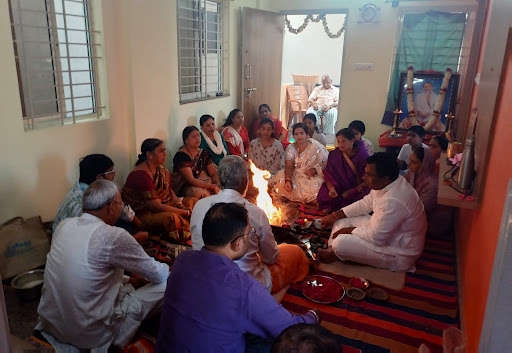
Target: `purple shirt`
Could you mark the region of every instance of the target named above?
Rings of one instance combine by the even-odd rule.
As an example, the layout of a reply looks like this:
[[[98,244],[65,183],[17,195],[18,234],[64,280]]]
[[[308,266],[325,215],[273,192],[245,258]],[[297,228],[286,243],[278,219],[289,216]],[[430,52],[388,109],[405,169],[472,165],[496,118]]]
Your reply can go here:
[[[276,338],[285,328],[298,323],[317,323],[314,314],[310,313],[300,316],[291,314],[278,303],[260,283],[243,271],[230,259],[202,248],[200,251],[186,251],[177,258],[168,279],[156,348],[156,352],[199,352],[203,353],[214,352],[245,352],[244,333],[250,333],[267,338]]]

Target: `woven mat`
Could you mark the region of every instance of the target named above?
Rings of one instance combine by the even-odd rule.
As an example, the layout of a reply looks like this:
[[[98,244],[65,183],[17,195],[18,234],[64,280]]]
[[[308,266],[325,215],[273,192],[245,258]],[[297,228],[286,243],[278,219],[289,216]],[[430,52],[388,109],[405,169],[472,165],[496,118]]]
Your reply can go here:
[[[398,291],[402,290],[405,284],[406,272],[393,272],[388,270],[376,268],[351,262],[340,261],[336,261],[330,264],[320,263],[318,267],[319,270],[351,278],[352,277],[358,277],[363,278],[374,284],[390,289]]]
[[[316,303],[305,298],[301,291],[300,283],[291,285],[281,302],[284,307],[294,313],[303,313],[309,309],[318,308],[322,316],[322,325],[345,339],[343,353],[351,347],[365,353],[385,352],[396,353],[418,353],[418,348],[424,343],[432,353],[443,353],[443,331],[451,327],[459,328],[457,284],[456,277],[454,239],[448,240],[427,240],[423,254],[416,263],[417,272],[405,274],[405,287],[398,291],[386,289],[389,295],[388,300],[382,301],[368,297],[358,302],[345,296],[341,301],[329,305]],[[346,288],[350,287],[349,282],[350,278],[314,269],[310,274],[329,275],[341,283]],[[374,283],[370,286],[381,287]]]

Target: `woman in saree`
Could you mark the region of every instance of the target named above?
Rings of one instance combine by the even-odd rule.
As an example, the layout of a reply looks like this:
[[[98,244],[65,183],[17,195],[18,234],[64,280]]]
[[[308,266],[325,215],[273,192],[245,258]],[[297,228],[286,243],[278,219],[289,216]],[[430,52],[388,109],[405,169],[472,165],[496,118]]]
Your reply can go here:
[[[229,154],[237,155],[245,158],[250,148],[250,142],[248,133],[247,129],[243,126],[244,118],[243,112],[239,109],[233,109],[229,114],[227,119],[223,126],[224,128],[222,134],[227,144]]]
[[[228,148],[224,139],[220,133],[216,129],[214,120],[213,116],[209,115],[202,115],[199,120],[201,128],[201,141],[200,148],[210,152],[212,156],[213,162],[218,166],[222,158],[228,155]]]
[[[324,146],[326,146],[326,138],[324,134],[319,132],[319,130],[316,124],[317,124],[317,120],[316,115],[312,113],[309,113],[304,116],[303,121],[305,125],[306,125],[308,130],[307,131],[309,137],[317,141]]]
[[[197,200],[196,198],[185,198],[181,199],[176,196],[171,187],[171,174],[165,166],[166,156],[166,148],[162,140],[151,138],[145,140],[141,146],[141,152],[133,169],[128,176],[122,191],[123,201],[131,206],[147,231],[151,234],[158,234],[178,242],[187,242],[190,238],[190,221],[191,211]]]
[[[280,142],[274,138],[274,122],[269,118],[262,118],[259,127],[259,137],[251,141],[251,147],[249,151],[249,158],[255,165],[255,166],[261,170],[266,170],[270,172],[271,176],[269,180],[269,185],[273,185],[273,178],[278,171],[284,168],[284,150]]]
[[[266,118],[271,119],[274,125],[274,137],[282,144],[283,150],[287,147],[289,143],[286,139],[285,129],[283,128],[282,123],[279,119],[271,115],[272,113],[268,104],[261,104],[259,107],[259,119],[257,118],[253,124],[253,128],[254,138],[260,137],[260,125],[262,120]]]
[[[336,135],[338,148],[330,152],[326,166],[324,170],[324,176],[325,182],[320,189],[317,197],[319,209],[327,213],[340,209],[362,198],[369,193],[369,189],[362,180],[365,172],[366,162],[368,155],[366,148],[361,141],[356,141],[353,129],[343,128]]]
[[[435,156],[429,148],[417,147],[411,154],[407,173],[404,176],[409,183],[413,186],[424,206],[425,211],[427,215],[427,236],[433,237],[437,238],[447,234],[452,230],[451,226],[453,223],[453,208],[451,207],[437,204],[438,182],[438,173],[436,170],[436,160]]]
[[[326,164],[328,156],[326,148],[317,141],[308,137],[307,128],[304,123],[298,123],[293,125],[293,134],[295,142],[290,144],[286,149],[285,154],[285,168],[277,173],[275,178],[276,184],[273,189],[273,197],[283,197],[291,201],[306,203],[316,203],[317,194],[323,182],[323,169]]]
[[[173,181],[172,186],[175,193],[179,196],[195,197],[199,199],[215,194],[219,192],[218,183],[217,167],[213,162],[211,154],[207,151],[200,148],[201,140],[201,136],[198,129],[194,126],[187,126],[182,133],[182,137],[184,144],[175,155],[173,159]]]
[[[441,153],[446,153],[448,146],[449,142],[447,138],[443,135],[435,135],[430,141],[429,147],[434,156],[434,158],[436,161],[436,171],[438,172],[439,170]]]

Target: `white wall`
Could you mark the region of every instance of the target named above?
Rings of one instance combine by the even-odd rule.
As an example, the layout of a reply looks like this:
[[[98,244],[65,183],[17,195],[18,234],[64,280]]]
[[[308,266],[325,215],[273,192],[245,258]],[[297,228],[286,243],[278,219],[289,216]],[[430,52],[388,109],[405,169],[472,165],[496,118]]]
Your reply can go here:
[[[401,13],[407,10],[442,10],[449,11],[458,5],[464,6],[475,5],[475,0],[459,0],[402,2],[398,7],[394,8],[383,0],[370,1],[380,8],[380,23],[358,23],[359,9],[368,1],[354,0],[319,0],[315,1],[301,0],[261,0],[262,8],[277,12],[289,10],[309,10],[313,13],[317,13],[319,9],[346,9],[347,13],[340,95],[340,109],[337,125],[338,129],[345,126],[351,121],[357,119],[364,121],[366,126],[366,138],[370,139],[378,150],[378,136],[391,128],[380,123],[385,109],[392,61],[396,43],[397,30]],[[374,63],[374,71],[355,71],[355,63]]]
[[[319,9],[348,8],[347,31],[345,36],[344,63],[341,75],[342,95],[340,99],[342,103],[340,126],[357,117],[367,122],[367,135],[376,145],[378,135],[388,128],[380,123],[386,100],[389,75],[398,18],[402,7],[394,8],[383,0],[374,1],[381,9],[381,22],[377,24],[357,24],[357,15],[361,0],[319,0],[314,2],[303,0],[224,0],[230,25],[224,47],[229,47],[227,54],[228,84],[231,95],[219,99],[179,105],[178,86],[176,2],[165,0],[94,0],[93,4],[103,6],[105,57],[108,75],[109,120],[24,132],[7,2],[0,1],[0,75],[0,145],[1,157],[0,184],[0,223],[15,216],[27,216],[41,215],[44,221],[53,219],[60,201],[78,177],[77,165],[80,157],[93,153],[108,154],[116,163],[116,181],[122,185],[136,158],[141,142],[147,137],[158,137],[165,140],[169,149],[168,167],[172,162],[172,157],[181,143],[181,131],[186,125],[197,124],[198,117],[206,113],[213,114],[219,127],[229,111],[240,104],[239,89],[239,7],[244,6],[276,11],[295,9]],[[353,68],[356,62],[374,62],[374,72],[356,72]],[[430,1],[415,2],[428,9]],[[459,0],[463,4],[473,4],[475,0]]]
[[[333,84],[339,85],[341,73],[344,38],[344,33],[338,38],[329,38],[325,32],[322,22],[315,23],[310,21],[306,28],[300,34],[294,34],[290,32],[285,27],[283,43],[283,57],[281,83],[289,83],[293,82],[292,74],[312,75],[319,74],[319,82],[322,75],[326,73],[330,74],[333,80]],[[326,16],[328,26],[331,33],[335,33],[342,27],[345,18],[345,14],[330,14]],[[298,28],[303,22],[306,15],[288,15],[292,28]]]
[[[127,155],[127,133],[129,124],[124,113],[125,101],[123,79],[123,64],[118,55],[116,20],[115,15],[110,18],[111,28],[105,31],[105,36],[110,44],[107,49],[107,67],[109,74],[109,86],[110,108],[112,119],[70,126],[50,128],[25,132],[23,126],[17,76],[16,72],[7,1],[0,1],[0,63],[0,108],[0,143],[1,159],[0,182],[0,223],[15,216],[28,216],[41,215],[45,221],[53,218],[60,201],[69,188],[77,179],[79,158],[90,153],[106,153],[115,161],[119,180],[127,175],[128,168]],[[106,6],[107,13],[111,10]]]

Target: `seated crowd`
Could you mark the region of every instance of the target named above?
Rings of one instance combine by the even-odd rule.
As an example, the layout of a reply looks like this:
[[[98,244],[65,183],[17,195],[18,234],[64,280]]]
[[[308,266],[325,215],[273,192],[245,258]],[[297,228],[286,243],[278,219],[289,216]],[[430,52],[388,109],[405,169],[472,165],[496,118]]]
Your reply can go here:
[[[253,141],[244,125],[244,113],[237,108],[230,112],[221,132],[217,131],[214,117],[204,114],[199,120],[200,127],[186,126],[182,133],[183,144],[174,155],[172,174],[166,166],[167,154],[164,141],[154,138],[144,139],[136,162],[121,190],[112,182],[115,176],[114,162],[106,155],[92,154],[80,160],[80,178],[63,200],[55,219],[53,239],[47,263],[42,297],[38,310],[40,321],[37,327],[51,344],[71,352],[87,349],[102,352],[111,345],[123,347],[131,340],[143,320],[162,310],[157,352],[203,352],[224,351],[243,352],[246,346],[266,347],[262,351],[275,352],[308,346],[296,337],[318,333],[326,352],[339,350],[339,343],[319,326],[320,314],[313,310],[303,315],[292,315],[271,297],[291,283],[302,281],[309,273],[309,260],[298,245],[277,244],[265,212],[245,198],[250,182],[249,159],[257,168],[270,171],[269,192],[272,197],[310,205],[323,212],[322,227],[332,229],[326,250],[318,249],[320,262],[353,261],[393,271],[414,271],[416,261],[422,253],[426,234],[435,236],[444,210],[436,203],[438,158],[446,143],[441,137],[432,139],[431,150],[422,142],[425,132],[422,127],[410,127],[407,142],[397,158],[387,153],[375,153],[371,142],[364,138],[365,124],[357,119],[336,133],[337,149],[327,152],[325,138],[316,125],[319,114],[327,125],[337,118],[324,114],[337,105],[336,101],[304,117],[304,121],[291,127],[292,143],[287,138],[288,133],[266,103],[259,107],[260,118],[254,123]],[[149,256],[140,244],[147,240],[149,233],[172,243],[191,244],[194,251],[186,251],[175,259],[172,269]],[[125,271],[133,276],[127,281],[122,278]],[[330,89],[328,76],[322,90]],[[399,169],[405,169],[405,176],[400,176]]]

